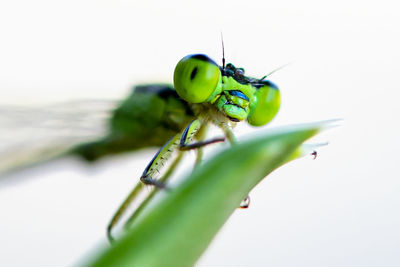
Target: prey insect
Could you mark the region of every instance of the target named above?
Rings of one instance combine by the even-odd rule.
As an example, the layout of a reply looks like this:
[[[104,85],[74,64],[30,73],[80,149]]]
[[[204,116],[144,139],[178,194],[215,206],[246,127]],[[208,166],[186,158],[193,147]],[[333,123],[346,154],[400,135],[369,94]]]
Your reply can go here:
[[[112,231],[130,205],[144,187],[144,184],[156,187],[134,212],[128,220],[127,225],[134,220],[152,198],[158,189],[167,189],[167,181],[182,158],[184,151],[191,150],[196,150],[196,164],[201,161],[203,152],[202,148],[207,145],[227,140],[232,146],[236,141],[232,129],[239,122],[245,121],[252,126],[262,126],[270,122],[276,115],[280,107],[280,93],[278,87],[270,81],[265,80],[266,76],[260,79],[245,76],[244,68],[238,68],[230,63],[226,64],[223,56],[222,67],[205,54],[192,54],[181,59],[176,66],[174,73],[174,91],[170,91],[170,95],[176,93],[192,113],[192,119],[184,129],[173,136],[156,154],[145,169],[139,182],[117,211],[107,227],[107,235],[110,241],[113,240]],[[225,136],[212,139],[205,139],[206,128],[211,124],[221,129]],[[156,174],[161,170],[161,166],[171,157],[173,151],[177,151],[177,156],[163,176],[156,180]],[[241,207],[246,208],[250,202],[247,197]]]

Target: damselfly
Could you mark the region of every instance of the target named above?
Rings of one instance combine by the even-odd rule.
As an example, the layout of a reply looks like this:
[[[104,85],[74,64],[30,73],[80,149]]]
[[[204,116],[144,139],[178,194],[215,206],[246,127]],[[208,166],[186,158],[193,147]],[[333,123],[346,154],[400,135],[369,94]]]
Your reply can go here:
[[[210,144],[227,140],[233,145],[236,141],[231,129],[239,122],[245,121],[254,126],[261,126],[270,122],[278,112],[280,105],[280,93],[277,86],[264,78],[259,79],[246,76],[243,68],[238,68],[230,63],[225,65],[225,58],[220,66],[205,54],[193,54],[185,57],[177,63],[174,73],[174,88],[160,88],[146,87],[146,91],[151,91],[162,98],[171,98],[170,101],[176,101],[174,110],[178,110],[181,116],[170,116],[170,126],[172,118],[180,118],[179,123],[175,122],[178,133],[170,135],[171,139],[165,143],[153,158],[145,169],[140,179],[143,184],[139,183],[123,203],[112,219],[107,229],[108,237],[112,240],[111,232],[126,210],[142,189],[144,184],[151,185],[162,189],[166,187],[166,182],[170,175],[181,159],[184,151],[196,149],[197,153],[196,163],[200,162],[202,157],[202,147]],[[223,131],[224,137],[205,140],[205,131],[210,124],[215,125]],[[156,180],[156,175],[162,166],[170,157],[173,151],[177,151],[178,155],[166,173],[160,178]],[[154,190],[128,220],[132,221],[153,196]],[[248,206],[248,198],[240,206],[244,208]],[[185,128],[179,128],[189,120],[190,121]],[[151,139],[156,133],[147,136]],[[157,116],[160,117],[167,114],[164,113]],[[153,109],[157,110],[157,103]],[[79,147],[81,152],[83,147]],[[86,158],[96,158],[90,156]]]
[[[95,161],[105,156],[147,147],[162,146],[145,169],[138,184],[116,212],[107,229],[108,237],[112,240],[111,231],[129,206],[143,188],[143,184],[152,185],[156,188],[131,216],[130,220],[134,219],[159,188],[165,188],[168,178],[181,159],[184,151],[197,149],[196,164],[201,161],[203,153],[202,148],[206,145],[227,140],[232,144],[236,142],[232,129],[238,122],[246,121],[253,126],[261,126],[270,122],[278,112],[280,105],[280,93],[278,87],[266,79],[267,75],[259,79],[246,76],[244,68],[238,68],[230,63],[226,64],[223,56],[222,67],[205,54],[193,54],[185,57],[178,62],[175,69],[173,86],[164,84],[152,84],[136,86],[131,95],[116,108],[108,121],[108,133],[98,129],[98,134],[93,135],[94,123],[104,122],[107,116],[88,115],[90,111],[85,112],[82,107],[90,108],[96,106],[97,110],[102,109],[101,114],[106,114],[114,105],[107,101],[76,102],[68,104],[69,116],[61,106],[54,106],[52,110],[44,112],[36,109],[36,121],[27,120],[23,123],[24,114],[28,112],[32,114],[34,110],[14,110],[14,119],[10,116],[5,116],[5,130],[8,124],[34,125],[43,131],[52,132],[50,128],[60,129],[58,122],[71,116],[75,119],[75,127],[65,129],[62,135],[59,130],[55,138],[37,139],[31,153],[26,153],[25,143],[12,144],[0,153],[0,173],[19,166],[32,164],[63,155],[76,155],[88,161]],[[205,140],[208,125],[215,125],[223,131],[224,137]],[[161,167],[171,156],[177,150],[177,156],[163,176],[157,179],[156,174],[160,171]],[[83,136],[88,140],[98,138],[94,141],[89,141],[79,144]],[[243,208],[248,206],[248,199],[241,204]],[[20,131],[23,136],[29,135],[26,131]],[[19,112],[21,116],[16,120],[15,115]],[[4,132],[8,135],[18,133]],[[70,108],[77,104],[79,108]],[[8,110],[4,108],[3,115]]]

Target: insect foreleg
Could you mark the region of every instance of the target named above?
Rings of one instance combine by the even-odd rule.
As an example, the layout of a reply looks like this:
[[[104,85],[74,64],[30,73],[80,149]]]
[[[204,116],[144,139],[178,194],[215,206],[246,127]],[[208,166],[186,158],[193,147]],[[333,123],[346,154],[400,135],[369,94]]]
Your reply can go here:
[[[165,183],[181,159],[182,157],[182,152],[179,152],[177,157],[163,177],[158,180],[150,177],[159,170],[161,166],[169,157],[177,145],[181,134],[178,134],[165,144],[158,152],[153,158],[146,168],[142,175],[141,180],[143,183],[139,182],[124,201],[119,208],[109,223],[107,229],[107,236],[110,242],[113,242],[112,231],[114,227],[120,220],[122,216],[144,187],[144,184],[150,184],[154,185],[159,188],[165,188]],[[134,217],[146,204],[150,200],[156,191],[154,190],[147,198],[139,207],[134,213],[131,217]]]
[[[200,148],[209,144],[215,143],[218,142],[223,142],[225,141],[225,137],[210,139],[212,140],[201,141],[193,143],[190,143],[192,140],[194,136],[199,130],[202,125],[200,121],[201,120],[196,119],[189,124],[184,131],[181,137],[179,145],[179,149],[183,151],[199,148]]]
[[[155,173],[158,172],[163,165],[166,160],[170,157],[173,151],[176,147],[178,145],[178,141],[180,138],[180,134],[177,134],[161,148],[153,158],[145,169],[140,179],[144,184],[153,185],[159,188],[165,188],[165,184],[160,181],[153,178]]]

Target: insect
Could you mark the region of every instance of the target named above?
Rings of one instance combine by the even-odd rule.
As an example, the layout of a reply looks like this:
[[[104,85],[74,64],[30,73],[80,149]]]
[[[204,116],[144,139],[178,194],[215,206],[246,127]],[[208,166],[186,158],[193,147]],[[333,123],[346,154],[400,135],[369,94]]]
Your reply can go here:
[[[144,188],[145,183],[156,187],[134,212],[128,221],[133,220],[147,204],[158,190],[166,187],[166,182],[181,159],[184,151],[193,150],[197,151],[196,164],[201,161],[203,153],[202,148],[206,145],[227,140],[232,144],[236,143],[232,128],[239,122],[245,121],[252,126],[263,126],[274,118],[280,108],[280,93],[278,87],[265,78],[276,70],[259,79],[246,76],[243,68],[237,68],[232,63],[225,64],[224,55],[221,66],[204,54],[193,54],[185,57],[177,64],[174,74],[174,85],[162,84],[150,84],[136,86],[131,94],[113,111],[112,116],[91,116],[93,110],[97,110],[97,114],[106,114],[113,108],[115,103],[108,101],[84,101],[67,103],[64,109],[61,104],[44,110],[36,109],[18,109],[12,110],[0,107],[1,114],[7,114],[0,119],[0,124],[4,125],[0,139],[20,133],[30,140],[22,138],[19,143],[3,142],[0,157],[0,176],[9,171],[67,155],[75,155],[89,162],[95,162],[103,157],[147,147],[162,147],[145,169],[137,185],[123,203],[110,222],[107,229],[108,238],[112,240],[112,229],[118,223],[130,204]],[[206,130],[211,123],[224,132],[224,137],[205,140]],[[167,171],[157,180],[155,175],[161,170],[161,166],[172,156],[173,151],[177,151],[177,156]],[[60,135],[59,120],[72,121],[76,124],[63,127],[64,133]],[[107,121],[108,130],[106,133],[96,125],[101,121]],[[245,209],[250,202],[248,198],[240,205]],[[38,129],[46,134],[34,138]],[[32,131],[29,135],[25,129],[21,131],[21,125]],[[56,133],[54,137],[48,134]],[[36,147],[29,147],[33,143]]]
[[[171,94],[175,100],[179,99],[181,106],[191,112],[185,112],[186,116],[181,117],[181,122],[189,120],[188,124],[161,147],[145,169],[140,179],[142,183],[138,184],[122,204],[108,225],[107,232],[109,240],[113,240],[112,234],[113,229],[132,202],[143,188],[143,184],[155,186],[156,189],[165,189],[168,178],[181,159],[184,151],[196,149],[196,163],[200,163],[202,156],[202,148],[207,145],[227,140],[232,146],[236,141],[232,128],[239,122],[245,121],[252,126],[261,126],[270,122],[276,115],[280,107],[280,92],[277,86],[263,77],[259,79],[246,76],[243,68],[238,68],[230,63],[226,64],[223,56],[222,67],[205,54],[193,54],[184,57],[177,63],[174,73],[174,90],[157,91],[158,94]],[[222,138],[205,139],[206,128],[211,124],[221,129],[224,134]],[[177,151],[177,155],[170,167],[161,178],[156,179],[156,175],[166,161],[170,158],[173,151]],[[127,221],[132,221],[150,200],[156,191],[155,189]],[[248,207],[248,197],[240,207]]]

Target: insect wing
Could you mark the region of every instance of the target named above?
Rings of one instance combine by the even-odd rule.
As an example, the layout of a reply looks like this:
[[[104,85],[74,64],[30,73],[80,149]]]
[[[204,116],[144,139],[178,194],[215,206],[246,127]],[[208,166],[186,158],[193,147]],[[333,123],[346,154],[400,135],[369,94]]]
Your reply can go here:
[[[103,100],[81,100],[43,107],[28,107],[0,106],[0,176],[12,170],[16,170],[19,168],[48,160],[63,154],[71,148],[81,143],[98,138],[106,134],[108,126],[107,124],[112,110],[118,105],[117,101]]]

